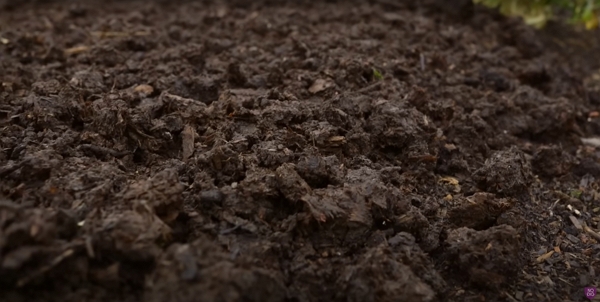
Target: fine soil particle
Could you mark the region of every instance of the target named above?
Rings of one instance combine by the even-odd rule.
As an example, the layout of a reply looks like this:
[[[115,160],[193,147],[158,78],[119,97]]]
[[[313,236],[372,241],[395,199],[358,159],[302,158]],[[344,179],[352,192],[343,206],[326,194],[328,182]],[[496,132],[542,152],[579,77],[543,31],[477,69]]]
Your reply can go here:
[[[600,145],[595,137],[600,134],[600,79],[597,34],[586,34],[552,23],[549,31],[539,31],[466,1],[123,1],[4,1],[0,1],[0,284],[3,301],[567,301],[583,301],[585,286],[599,286]],[[577,50],[595,64],[583,64]]]

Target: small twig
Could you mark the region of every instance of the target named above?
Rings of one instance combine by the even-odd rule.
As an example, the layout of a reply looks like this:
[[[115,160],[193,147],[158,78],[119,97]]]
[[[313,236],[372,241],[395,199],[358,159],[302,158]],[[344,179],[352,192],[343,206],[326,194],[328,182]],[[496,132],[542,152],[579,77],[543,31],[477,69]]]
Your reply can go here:
[[[219,233],[222,235],[225,235],[233,232],[238,229],[242,227],[242,225],[240,224],[237,225],[231,228],[223,230]]]
[[[91,35],[100,38],[117,38],[121,37],[138,36],[147,36],[151,34],[150,32],[144,31],[129,32],[107,31],[94,31],[90,33]]]
[[[549,209],[550,216],[553,216],[553,211],[552,211],[560,200],[561,199],[557,199],[551,206]]]
[[[52,268],[56,266],[65,259],[69,257],[74,254],[74,250],[72,249],[68,249],[61,254],[55,258],[47,265],[42,267],[38,270],[32,274],[21,279],[17,281],[17,287],[21,287],[23,286],[35,278],[45,273],[51,269]]]
[[[509,298],[511,300],[509,301],[517,302],[519,301],[508,293],[507,292],[503,292],[505,296]]]
[[[200,105],[206,108],[206,104],[201,101],[193,99],[187,98],[182,97],[177,95],[171,94],[166,91],[163,91],[159,97],[159,99],[163,100],[166,99],[173,102],[178,102],[184,105],[185,106],[187,106],[192,103]]]
[[[95,258],[95,253],[93,247],[92,238],[88,236],[87,238],[86,236],[85,243],[86,251],[87,253],[89,258]]]
[[[77,46],[65,49],[63,52],[67,56],[78,54],[85,52],[87,52],[90,48],[89,46],[81,45],[82,46]]]
[[[362,88],[357,91],[360,93],[367,93],[375,91],[380,90],[382,83],[381,81],[378,81],[366,87]]]
[[[98,146],[89,144],[83,144],[79,146],[79,148],[85,151],[90,151],[96,155],[105,157],[106,155],[110,155],[116,158],[121,158],[132,153],[129,151],[118,151],[105,147]]]
[[[600,242],[600,234],[599,234],[590,228],[586,225],[584,224],[583,228],[586,233],[587,233],[599,242]]]

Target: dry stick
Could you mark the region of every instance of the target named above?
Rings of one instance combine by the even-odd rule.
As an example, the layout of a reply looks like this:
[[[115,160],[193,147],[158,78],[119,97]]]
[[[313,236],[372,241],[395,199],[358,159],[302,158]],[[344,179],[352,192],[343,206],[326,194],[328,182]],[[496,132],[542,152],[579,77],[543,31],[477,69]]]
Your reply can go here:
[[[87,236],[85,240],[85,245],[86,251],[88,255],[89,258],[95,258],[95,255],[93,247],[92,238],[89,236]]]
[[[110,155],[116,158],[120,158],[132,153],[129,151],[118,151],[105,147],[88,144],[82,144],[81,146],[80,144],[80,149],[91,151],[97,155],[106,156],[106,155]]]
[[[597,233],[586,225],[584,225],[583,228],[586,232],[587,233],[597,240],[599,243],[600,241],[600,234]]]
[[[381,89],[382,83],[381,81],[378,81],[366,87],[362,88],[357,91],[360,93],[367,93],[379,90]]]
[[[52,260],[48,265],[42,267],[37,271],[32,274],[21,279],[17,282],[17,286],[20,287],[24,286],[26,284],[35,278],[43,274],[48,271],[52,268],[56,266],[65,259],[74,254],[74,250],[72,249],[68,249],[61,254],[57,257]]]

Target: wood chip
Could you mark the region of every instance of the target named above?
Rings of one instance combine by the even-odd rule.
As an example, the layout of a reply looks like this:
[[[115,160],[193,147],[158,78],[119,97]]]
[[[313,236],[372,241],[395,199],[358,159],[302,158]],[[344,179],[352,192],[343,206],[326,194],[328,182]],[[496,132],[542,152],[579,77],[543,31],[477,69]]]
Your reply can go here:
[[[194,151],[194,143],[195,131],[193,127],[189,125],[185,125],[183,130],[181,136],[182,134],[182,156],[184,161],[190,158],[192,155]]]
[[[541,263],[548,259],[554,254],[554,250],[552,250],[538,257],[536,260],[537,263]]]
[[[583,228],[588,234],[599,242],[600,242],[600,234],[599,234],[587,226],[583,226],[585,227]]]
[[[575,244],[577,244],[581,242],[582,241],[578,238],[570,234],[567,234],[566,237],[570,241]]]
[[[600,147],[600,138],[581,138],[581,142],[586,145],[594,147]]]
[[[580,221],[575,217],[571,215],[570,217],[569,215],[569,218],[573,224],[578,230],[582,231],[583,229],[583,227]]]

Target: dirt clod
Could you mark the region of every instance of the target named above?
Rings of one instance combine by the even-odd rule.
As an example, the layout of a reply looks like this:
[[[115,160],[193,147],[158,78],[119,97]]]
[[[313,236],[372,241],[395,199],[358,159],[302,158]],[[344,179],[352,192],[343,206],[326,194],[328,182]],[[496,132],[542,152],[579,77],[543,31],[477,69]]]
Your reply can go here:
[[[481,231],[477,231],[467,228],[461,228],[450,231],[447,240],[449,256],[453,257],[456,262],[457,269],[469,276],[471,282],[475,283],[481,286],[496,288],[514,277],[519,270],[519,265],[514,265],[519,263],[519,251],[521,247],[521,240],[515,229],[510,226],[502,225]]]
[[[484,166],[475,172],[475,176],[478,181],[481,188],[492,193],[498,193],[507,196],[518,196],[526,192],[533,178],[530,164],[522,152],[514,147],[504,151],[498,151],[492,154],[490,158],[486,160]]]
[[[580,301],[585,286],[598,286],[600,155],[598,150],[600,83],[600,38],[552,22],[550,30],[534,30],[519,19],[506,18],[469,0],[375,1],[104,1],[0,1],[0,292],[2,301],[504,301]]]

